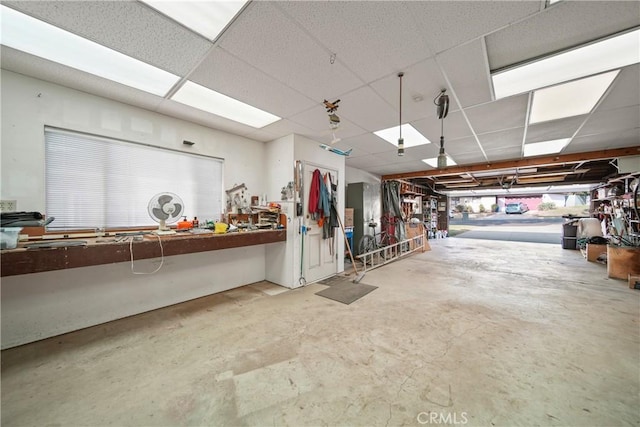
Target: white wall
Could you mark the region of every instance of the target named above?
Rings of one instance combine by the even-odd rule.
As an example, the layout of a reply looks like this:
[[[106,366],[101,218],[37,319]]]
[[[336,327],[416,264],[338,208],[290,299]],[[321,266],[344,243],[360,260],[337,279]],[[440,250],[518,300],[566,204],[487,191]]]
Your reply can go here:
[[[363,170],[347,166],[345,171],[346,175],[344,186],[348,185],[346,184],[363,182],[368,183],[379,185],[381,182],[381,176],[375,175]]]
[[[2,345],[3,349],[110,321],[230,289],[242,285],[264,280],[265,259],[264,255],[265,245],[247,247],[167,257],[160,271],[152,275],[132,275],[130,263],[121,263],[6,277],[2,278]],[[135,261],[134,267],[137,272],[151,272],[157,267],[158,259]]]
[[[224,174],[225,189],[236,183],[245,183],[250,194],[259,195],[267,191],[265,145],[259,142],[28,77],[2,70],[1,75],[2,110],[1,181],[0,198],[18,200],[18,210],[46,212],[44,170],[44,125],[225,158]],[[153,276],[133,276],[128,263],[124,263],[2,278],[2,349],[191,299],[265,279],[265,245],[251,247],[169,257],[163,269]],[[195,142],[194,147],[185,149],[183,139]]]
[[[269,200],[281,200],[281,188],[285,186],[294,179],[294,154],[293,150],[294,142],[294,135],[290,135],[271,141],[265,144],[265,163],[267,168],[266,177],[266,192]]]
[[[304,161],[338,171],[338,187],[337,210],[343,215],[345,203],[345,193],[344,189],[345,175],[345,162],[344,157],[319,148],[319,143],[303,136],[293,135],[267,143],[266,150],[266,157],[270,165],[279,165],[278,169],[270,169],[268,173],[269,177],[269,187],[279,192],[281,187],[294,178],[294,164],[296,160]],[[295,216],[295,203],[281,203],[288,208],[287,243],[285,248],[276,244],[267,245],[266,260],[266,276],[269,281],[291,288],[301,287],[300,278],[301,236],[299,231],[304,218]],[[338,272],[344,271],[344,240],[342,232],[338,229],[336,235],[337,242]],[[308,195],[304,194],[303,204],[307,202]]]
[[[267,245],[266,255],[266,280],[290,288],[296,287],[294,277],[294,256],[293,241],[298,234],[296,225],[298,221],[295,217],[295,206],[293,201],[279,201],[287,218],[287,241],[285,245],[279,243]],[[268,166],[267,179],[267,194],[270,200],[278,200],[281,196],[281,188],[294,179],[294,134],[267,143],[265,159]]]
[[[2,199],[17,200],[19,210],[45,212],[44,175],[44,125],[52,126],[189,152],[225,158],[225,188],[244,182],[250,194],[261,195],[266,189],[264,179],[266,168],[264,160],[265,147],[263,143],[117,102],[14,73],[2,69],[1,73],[2,105],[2,126],[1,167],[2,186],[0,193]],[[195,145],[189,148],[183,144],[183,140],[194,141]]]

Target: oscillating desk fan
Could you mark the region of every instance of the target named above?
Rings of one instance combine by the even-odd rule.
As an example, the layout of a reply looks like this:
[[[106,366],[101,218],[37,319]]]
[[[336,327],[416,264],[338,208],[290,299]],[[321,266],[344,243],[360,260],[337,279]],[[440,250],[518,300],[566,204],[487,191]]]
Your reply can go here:
[[[154,231],[154,234],[165,235],[177,233],[166,225],[171,224],[178,221],[184,210],[184,204],[180,197],[173,193],[165,192],[167,193],[158,193],[152,197],[148,205],[148,212],[151,218],[158,222],[159,226],[158,230]]]

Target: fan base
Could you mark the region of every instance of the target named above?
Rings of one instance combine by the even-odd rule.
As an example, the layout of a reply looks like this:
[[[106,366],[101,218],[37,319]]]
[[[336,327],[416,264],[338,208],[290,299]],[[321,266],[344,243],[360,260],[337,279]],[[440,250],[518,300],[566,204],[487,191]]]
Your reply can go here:
[[[176,231],[171,229],[161,230],[163,229],[160,229],[153,231],[152,234],[161,235],[169,235],[176,234]]]

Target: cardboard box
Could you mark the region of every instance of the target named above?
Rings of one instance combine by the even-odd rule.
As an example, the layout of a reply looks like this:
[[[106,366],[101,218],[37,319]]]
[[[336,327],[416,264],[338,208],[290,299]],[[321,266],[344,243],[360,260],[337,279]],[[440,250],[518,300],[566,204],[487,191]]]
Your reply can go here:
[[[597,244],[591,244],[587,243],[586,253],[586,257],[588,261],[595,262],[600,255],[604,253],[605,255],[607,252],[607,245]]]
[[[630,289],[636,289],[640,290],[640,275],[637,275],[629,274],[628,278],[629,286]]]
[[[346,227],[353,227],[354,225],[354,208],[345,208],[344,222],[343,226]]]
[[[607,248],[607,267],[608,277],[628,281],[629,274],[636,275],[640,275],[640,248],[624,247],[619,247],[608,245]]]

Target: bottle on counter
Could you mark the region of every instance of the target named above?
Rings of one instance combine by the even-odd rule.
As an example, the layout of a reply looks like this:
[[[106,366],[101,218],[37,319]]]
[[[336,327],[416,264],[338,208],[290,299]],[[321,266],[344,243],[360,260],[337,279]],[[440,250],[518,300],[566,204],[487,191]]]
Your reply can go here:
[[[192,224],[193,222],[193,228],[199,228],[199,221],[195,215]]]

